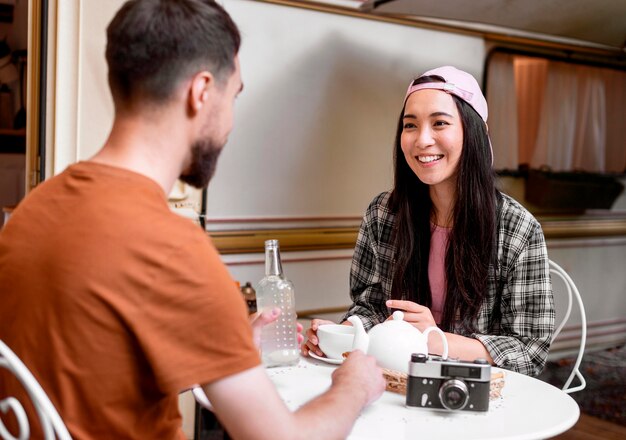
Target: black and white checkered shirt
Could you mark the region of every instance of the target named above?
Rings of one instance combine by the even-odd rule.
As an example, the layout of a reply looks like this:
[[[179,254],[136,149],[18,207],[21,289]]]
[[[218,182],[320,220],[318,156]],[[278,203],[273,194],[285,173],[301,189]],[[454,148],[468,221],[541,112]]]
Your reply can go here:
[[[455,328],[455,333],[478,339],[484,344],[497,366],[533,376],[539,375],[545,365],[554,329],[555,316],[546,245],[540,224],[529,212],[513,199],[503,194],[503,201],[498,226],[498,266],[494,272],[493,264],[489,269],[488,294],[479,312],[475,334],[467,334],[459,327]],[[352,305],[343,319],[357,314],[368,329],[386,319],[391,314],[384,302],[390,298],[391,292],[395,249],[391,239],[396,216],[388,208],[390,191],[377,196],[371,203],[366,212],[359,231],[351,268],[350,283]],[[497,299],[496,275],[501,284],[501,297]]]

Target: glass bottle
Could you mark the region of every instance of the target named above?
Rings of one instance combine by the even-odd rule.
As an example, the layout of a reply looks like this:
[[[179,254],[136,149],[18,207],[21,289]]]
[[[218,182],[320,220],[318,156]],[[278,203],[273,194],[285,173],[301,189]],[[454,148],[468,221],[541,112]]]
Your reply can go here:
[[[276,321],[263,327],[261,334],[261,355],[262,361],[266,367],[296,365],[299,359],[299,352],[297,338],[294,288],[292,283],[283,276],[278,240],[266,240],[265,245],[265,271],[266,275],[259,283],[256,290],[256,298],[258,312],[276,307],[281,308],[281,313]]]

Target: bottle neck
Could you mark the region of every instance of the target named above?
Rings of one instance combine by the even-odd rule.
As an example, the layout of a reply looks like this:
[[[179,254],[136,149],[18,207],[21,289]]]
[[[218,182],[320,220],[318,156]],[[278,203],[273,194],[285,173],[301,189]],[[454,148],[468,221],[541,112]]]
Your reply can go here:
[[[278,247],[266,247],[265,252],[265,270],[266,276],[278,276],[282,277],[283,273],[282,268],[280,256],[280,252]]]

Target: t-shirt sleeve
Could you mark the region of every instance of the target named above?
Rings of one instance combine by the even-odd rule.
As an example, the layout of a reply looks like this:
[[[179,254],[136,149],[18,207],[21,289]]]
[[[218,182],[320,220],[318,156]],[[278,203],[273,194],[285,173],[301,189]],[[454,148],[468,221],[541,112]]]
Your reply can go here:
[[[198,236],[193,242],[172,251],[163,267],[156,272],[152,288],[148,291],[143,305],[137,309],[131,323],[133,333],[159,388],[164,392],[178,392],[195,384],[209,383],[219,379],[260,365],[259,353],[253,341],[245,303],[235,283],[207,236]]]

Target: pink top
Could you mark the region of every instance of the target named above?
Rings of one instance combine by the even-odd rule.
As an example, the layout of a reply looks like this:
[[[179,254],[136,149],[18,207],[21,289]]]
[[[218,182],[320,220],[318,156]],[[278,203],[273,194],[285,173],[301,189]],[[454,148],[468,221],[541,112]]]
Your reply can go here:
[[[431,224],[431,240],[429,258],[429,266],[428,271],[432,300],[432,304],[431,311],[436,323],[440,325],[446,293],[445,264],[445,257],[448,240],[451,230],[450,228],[441,227]]]

